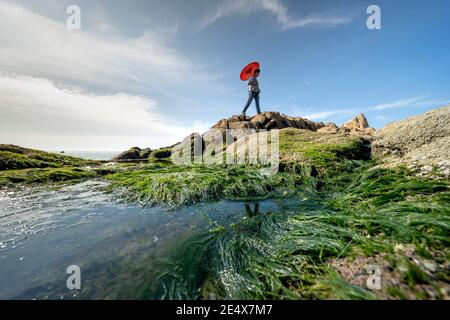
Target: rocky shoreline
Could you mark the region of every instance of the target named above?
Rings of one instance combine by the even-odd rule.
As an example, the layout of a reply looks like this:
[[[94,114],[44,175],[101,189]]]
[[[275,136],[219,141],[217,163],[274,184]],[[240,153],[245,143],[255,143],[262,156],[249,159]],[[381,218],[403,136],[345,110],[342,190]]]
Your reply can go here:
[[[106,182],[106,190],[127,203],[145,206],[162,206],[170,210],[203,202],[225,200],[256,202],[271,199],[282,204],[294,199],[300,203],[286,215],[271,213],[246,217],[229,227],[215,224],[206,237],[219,242],[233,239],[225,254],[239,262],[227,260],[241,280],[239,293],[223,296],[228,299],[236,297],[278,299],[449,299],[450,211],[448,203],[450,188],[448,173],[450,107],[445,107],[399,122],[393,123],[378,131],[373,130],[364,116],[359,115],[342,126],[314,122],[298,117],[290,117],[271,112],[255,117],[234,116],[220,121],[206,133],[190,135],[174,146],[156,150],[133,148],[108,163],[90,161],[8,145],[0,145],[0,188],[27,187],[36,184],[65,184],[94,179]],[[218,134],[224,139],[231,129],[240,131],[221,152],[238,151],[255,137],[255,132],[266,129],[277,130],[279,141],[279,171],[271,175],[261,174],[259,166],[249,165],[204,164],[178,165],[170,162],[172,150],[185,149],[190,157],[196,141],[206,139]],[[372,291],[365,286],[367,264],[378,264],[386,278],[382,290]],[[201,285],[195,298],[214,299],[223,285],[219,276],[215,274]],[[221,258],[224,253],[219,245],[216,255],[219,273],[223,271]],[[260,253],[261,243],[271,249]],[[202,143],[199,147],[202,152],[209,146]]]
[[[301,117],[293,117],[284,115],[277,112],[266,112],[252,117],[239,115],[235,115],[229,118],[220,120],[209,130],[202,134],[194,133],[175,145],[154,150],[135,147],[116,156],[112,161],[125,162],[155,160],[170,160],[173,148],[182,148],[186,144],[192,145],[195,139],[199,138],[203,140],[203,151],[210,140],[219,130],[225,138],[229,131],[243,132],[239,138],[263,130],[301,129],[321,133],[354,135],[361,138],[369,150],[370,156],[388,166],[405,165],[419,176],[424,177],[431,177],[437,179],[450,179],[450,173],[450,106],[446,106],[428,112],[422,115],[415,116],[398,122],[391,123],[379,130],[372,128],[364,114],[360,114],[339,127],[334,123],[315,122]]]
[[[420,177],[449,180],[450,174],[450,105],[400,121],[392,123],[379,130],[371,128],[365,116],[360,114],[339,127],[333,123],[316,122],[300,117],[291,117],[275,112],[266,112],[252,117],[236,115],[226,119],[221,119],[209,130],[202,134],[194,133],[174,145],[156,149],[134,147],[114,157],[111,161],[117,163],[152,163],[161,162],[170,163],[173,150],[188,148],[193,149],[197,139],[201,139],[201,152],[204,152],[209,143],[216,143],[213,136],[221,133],[224,143],[230,132],[238,132],[229,143],[234,145],[224,145],[223,151],[227,152],[226,148],[242,145],[240,140],[262,130],[279,130],[285,139],[290,140],[297,135],[300,139],[291,148],[304,149],[312,143],[318,146],[316,152],[320,153],[320,145],[325,146],[336,142],[343,143],[354,138],[361,142],[363,150],[357,151],[365,155],[361,158],[376,160],[380,166],[391,168],[403,165]],[[104,168],[105,162],[84,160],[11,145],[0,145],[0,184],[54,181],[64,181],[95,176],[100,172],[103,175],[114,171],[111,164]],[[281,150],[281,166],[286,167],[286,161],[311,162],[302,150],[293,155],[289,150]],[[291,130],[289,136],[285,133]]]

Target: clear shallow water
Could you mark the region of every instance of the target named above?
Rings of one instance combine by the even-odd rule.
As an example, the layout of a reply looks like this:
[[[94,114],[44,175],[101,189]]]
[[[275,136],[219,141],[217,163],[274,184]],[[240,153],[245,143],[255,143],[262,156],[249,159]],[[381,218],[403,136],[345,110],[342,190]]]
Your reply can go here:
[[[144,208],[115,201],[114,195],[103,192],[104,182],[91,181],[51,190],[43,188],[16,190],[0,190],[0,299],[78,299],[129,299],[195,298],[208,276],[208,271],[201,269],[210,243],[214,241],[216,232],[211,231],[227,228],[251,216],[262,216],[273,213],[289,214],[292,207],[297,207],[297,201],[279,203],[267,199],[257,205],[251,203],[224,201],[196,205],[168,211],[161,207]],[[82,289],[78,291],[69,291],[66,286],[66,268],[70,265],[77,265],[81,267]],[[214,255],[228,254],[219,250]]]

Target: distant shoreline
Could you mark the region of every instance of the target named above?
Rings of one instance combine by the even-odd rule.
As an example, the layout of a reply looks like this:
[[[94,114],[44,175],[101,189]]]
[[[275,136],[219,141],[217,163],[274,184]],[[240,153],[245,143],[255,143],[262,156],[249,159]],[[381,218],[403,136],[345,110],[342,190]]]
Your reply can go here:
[[[63,150],[59,151],[51,150],[47,150],[45,151],[70,156],[81,158],[87,160],[101,160],[106,161],[110,160],[115,156],[121,153],[123,151],[112,151],[98,150],[94,151],[90,150],[91,151],[75,150]]]

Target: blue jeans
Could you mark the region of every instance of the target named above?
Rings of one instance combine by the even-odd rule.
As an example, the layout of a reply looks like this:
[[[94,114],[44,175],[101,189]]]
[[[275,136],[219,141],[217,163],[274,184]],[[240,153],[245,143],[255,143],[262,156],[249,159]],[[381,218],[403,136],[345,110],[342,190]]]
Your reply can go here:
[[[260,110],[259,97],[260,93],[258,92],[251,92],[253,91],[249,92],[249,98],[246,104],[242,113],[244,113],[245,114],[251,103],[253,99],[255,100],[256,108],[258,114],[262,113],[261,112]]]

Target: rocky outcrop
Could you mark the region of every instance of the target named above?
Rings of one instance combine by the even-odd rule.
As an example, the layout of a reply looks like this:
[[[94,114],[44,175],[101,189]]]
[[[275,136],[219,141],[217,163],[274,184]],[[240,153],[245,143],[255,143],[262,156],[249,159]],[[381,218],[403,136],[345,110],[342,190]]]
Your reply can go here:
[[[202,152],[212,143],[218,143],[222,144],[223,142],[232,143],[243,137],[261,130],[280,130],[289,128],[294,129],[300,129],[317,132],[340,134],[354,134],[364,136],[370,136],[376,131],[369,126],[367,119],[362,113],[339,128],[335,123],[316,122],[300,117],[295,117],[283,115],[278,112],[264,112],[252,117],[241,115],[234,115],[229,118],[220,120],[209,130],[202,134],[194,133],[183,139],[183,141],[173,146],[151,151],[150,149],[142,149],[135,147],[119,155],[112,160],[117,161],[136,161],[148,159],[157,160],[170,158],[171,154],[172,148],[176,146],[177,152],[182,149],[185,150],[194,150],[194,144],[202,143],[196,150]]]
[[[325,126],[317,130],[319,132],[336,133],[340,132],[339,131],[339,127],[334,123],[326,123]]]
[[[341,128],[342,131],[354,134],[364,135],[367,136],[371,136],[375,133],[375,129],[371,128],[365,116],[361,113],[354,118],[345,123]]]
[[[172,154],[172,148],[176,145],[172,145],[172,146],[162,148],[154,150],[150,153],[149,159],[154,160],[161,160],[170,158]]]
[[[265,112],[251,117],[243,115],[234,115],[229,118],[220,120],[209,130],[202,134],[194,133],[184,139],[181,143],[177,145],[177,153],[181,150],[192,150],[196,149],[196,152],[203,152],[211,143],[232,143],[238,140],[244,136],[250,135],[256,132],[263,130],[301,129],[313,132],[317,132],[337,134],[353,134],[361,136],[370,136],[376,131],[369,126],[367,119],[363,114],[358,115],[356,118],[348,122],[342,127],[339,128],[336,124],[332,123],[315,122],[301,117],[293,117],[284,115],[277,112]],[[194,144],[199,145],[194,149]],[[368,143],[370,143],[370,139],[366,139]],[[225,149],[227,145],[223,145]]]
[[[141,149],[138,147],[134,147],[127,151],[123,152],[112,159],[112,161],[121,162],[143,161],[150,160],[155,161],[162,160],[166,160],[170,158],[172,154],[172,148],[176,146],[177,144],[170,146],[153,150],[149,148]]]
[[[328,123],[323,127],[317,130],[318,132],[335,133],[347,133],[361,136],[365,137],[369,139],[375,134],[376,130],[370,127],[368,122],[364,114],[359,114],[354,118],[350,120],[340,127],[339,127],[334,123]]]
[[[354,117],[356,118],[350,120],[343,125],[342,127],[347,129],[351,131],[362,130],[370,127],[367,120],[365,116],[361,113]]]
[[[195,150],[203,152],[210,144],[218,143],[223,144],[224,142],[231,143],[243,137],[261,130],[269,130],[291,128],[315,131],[325,126],[323,122],[316,122],[300,117],[292,117],[281,114],[278,112],[265,112],[251,117],[243,115],[234,115],[229,118],[220,120],[209,130],[202,134],[194,133],[187,137],[177,146],[177,150],[186,149],[190,144],[190,149],[194,151],[194,144],[201,143],[201,146]],[[222,147],[226,148],[225,143]]]
[[[239,115],[235,115],[230,118],[220,120],[211,128],[216,129],[251,129],[260,130],[264,129],[266,130],[290,128],[303,129],[315,131],[325,126],[323,122],[314,122],[301,117],[292,117],[280,114],[279,112],[265,112],[258,115],[251,117]]]
[[[152,150],[149,148],[142,149],[138,147],[133,147],[127,151],[123,152],[112,159],[113,161],[124,162],[134,161],[147,160],[151,154]]]
[[[372,150],[373,156],[387,160],[392,164],[405,163],[412,169],[416,170],[419,175],[427,175],[435,171],[442,173],[445,176],[450,177],[450,105],[442,108],[433,110],[421,115],[415,116],[402,121],[392,123],[377,132],[372,143]]]
[[[239,115],[235,115],[230,118],[218,121],[212,128],[221,130],[232,129],[240,129],[247,130],[252,129],[257,131],[263,129],[267,130],[291,128],[322,132],[335,133],[348,133],[366,136],[371,136],[375,133],[375,129],[371,128],[365,116],[362,114],[347,122],[340,128],[334,123],[315,122],[301,117],[293,117],[284,115],[277,112],[265,112],[258,115],[251,117]]]

